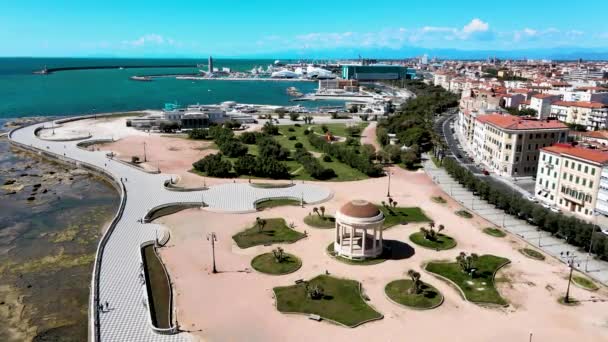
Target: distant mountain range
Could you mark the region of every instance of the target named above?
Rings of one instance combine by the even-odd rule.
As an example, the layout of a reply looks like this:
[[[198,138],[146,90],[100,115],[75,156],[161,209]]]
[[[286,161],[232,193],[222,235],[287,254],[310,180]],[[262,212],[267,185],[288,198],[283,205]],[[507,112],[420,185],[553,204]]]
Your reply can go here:
[[[608,60],[608,48],[587,48],[565,47],[530,49],[498,50],[471,50],[407,47],[403,47],[398,49],[380,48],[349,48],[314,50],[299,50],[246,55],[242,57],[267,58],[293,58],[322,59],[356,59],[360,54],[363,58],[394,59],[411,58],[427,54],[429,58],[436,57],[442,59],[485,59],[489,57],[496,57],[502,59],[540,59],[563,60],[576,60],[580,58],[587,60]]]

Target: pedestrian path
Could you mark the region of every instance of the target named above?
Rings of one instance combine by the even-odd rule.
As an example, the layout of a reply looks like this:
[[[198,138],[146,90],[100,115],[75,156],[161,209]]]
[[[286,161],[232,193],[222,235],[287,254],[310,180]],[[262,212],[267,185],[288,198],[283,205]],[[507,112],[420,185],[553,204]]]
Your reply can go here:
[[[153,223],[142,223],[141,219],[153,208],[171,203],[205,203],[209,210],[238,213],[255,210],[255,202],[266,198],[283,198],[302,199],[307,203],[315,203],[325,201],[332,196],[332,192],[321,186],[310,184],[296,184],[292,187],[263,189],[253,187],[246,183],[231,183],[214,186],[198,191],[171,191],[164,188],[164,183],[175,176],[166,174],[149,174],[123,163],[111,159],[102,151],[90,151],[77,147],[78,141],[47,141],[39,139],[35,133],[46,124],[42,123],[14,130],[9,136],[11,141],[31,149],[50,154],[60,159],[86,164],[102,170],[110,174],[118,184],[124,185],[126,199],[124,203],[124,211],[117,221],[114,229],[109,231],[102,241],[96,260],[100,260],[98,280],[92,283],[93,291],[99,289],[99,303],[108,303],[110,309],[99,312],[98,321],[93,310],[90,319],[93,340],[110,341],[187,341],[191,336],[184,332],[172,335],[159,335],[150,328],[148,311],[143,304],[142,288],[139,279],[140,267],[140,250],[142,243],[155,240],[162,227]],[[93,128],[91,139],[102,139],[111,137],[96,136]]]
[[[570,245],[563,240],[556,238],[523,220],[508,214],[477,196],[456,181],[442,168],[439,168],[428,158],[423,164],[425,171],[442,190],[456,201],[460,202],[462,206],[497,226],[502,227],[511,233],[516,235],[530,244],[541,249],[548,254],[564,262],[559,253],[568,253],[576,255],[575,262],[576,269],[586,274],[590,277],[608,286],[608,262],[603,261],[592,257],[588,257],[588,253],[581,251],[577,247]],[[514,191],[515,196],[520,195]]]

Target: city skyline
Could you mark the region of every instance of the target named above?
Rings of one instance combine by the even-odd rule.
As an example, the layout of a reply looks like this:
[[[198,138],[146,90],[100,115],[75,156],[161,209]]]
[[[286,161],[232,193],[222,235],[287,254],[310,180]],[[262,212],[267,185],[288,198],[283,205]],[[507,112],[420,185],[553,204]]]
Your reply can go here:
[[[273,1],[252,4],[231,1],[205,4],[189,1],[169,5],[153,2],[129,2],[107,1],[102,5],[63,0],[49,4],[42,1],[30,0],[4,4],[0,18],[4,27],[0,37],[5,43],[0,49],[0,56],[67,57],[194,57],[211,54],[221,57],[354,58],[360,55],[375,58],[404,58],[426,53],[446,58],[481,58],[491,54],[507,58],[606,58],[608,54],[608,26],[599,24],[608,4],[593,0],[588,4],[595,9],[577,17],[571,15],[571,9],[545,1],[529,2],[517,1],[499,11],[482,1],[470,1],[465,5],[439,1],[429,4],[404,4],[397,1],[383,1],[367,7],[353,3],[309,1],[305,6]]]

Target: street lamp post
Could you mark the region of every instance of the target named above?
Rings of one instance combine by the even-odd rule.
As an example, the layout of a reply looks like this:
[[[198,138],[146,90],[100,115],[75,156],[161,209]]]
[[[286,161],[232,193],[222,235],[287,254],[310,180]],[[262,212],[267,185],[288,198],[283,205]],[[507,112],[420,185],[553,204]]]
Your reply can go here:
[[[147,162],[146,151],[146,143],[144,140],[143,144],[144,158],[144,162]]]
[[[390,194],[390,187],[391,177],[391,173],[390,168],[387,167],[388,181],[387,193],[387,197],[388,197],[392,196]]]
[[[211,233],[207,235],[207,240],[211,242],[212,252],[213,268],[212,272],[214,273],[218,273],[216,268],[215,255],[215,251],[214,247],[215,243],[217,240],[216,234],[213,232],[211,232]]]
[[[568,304],[570,299],[569,297],[569,293],[571,284],[573,271],[575,262],[575,257],[574,253],[570,253],[569,251],[563,252],[563,251],[559,253],[561,257],[566,259],[566,262],[570,269],[569,273],[567,289],[564,299],[564,303]]]

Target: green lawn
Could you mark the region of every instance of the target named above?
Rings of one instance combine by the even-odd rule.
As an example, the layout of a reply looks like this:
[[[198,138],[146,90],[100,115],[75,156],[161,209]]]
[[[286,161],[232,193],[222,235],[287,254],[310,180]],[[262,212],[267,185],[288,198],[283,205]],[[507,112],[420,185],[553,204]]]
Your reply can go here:
[[[491,227],[488,227],[483,229],[483,232],[487,234],[492,236],[501,238],[506,236],[506,233],[500,229]]]
[[[150,298],[150,309],[152,312],[152,319],[155,327],[166,329],[171,327],[171,286],[164,268],[160,259],[157,255],[154,249],[154,245],[148,245],[144,247],[144,261],[146,284]]]
[[[322,153],[308,142],[307,136],[303,132],[308,126],[313,126],[314,132],[322,133],[320,125],[302,125],[300,128],[293,125],[283,126],[278,126],[280,134],[273,138],[284,147],[291,151],[295,151],[295,144],[298,142],[302,143],[304,148],[311,152]],[[322,158],[318,158],[321,165],[327,168],[333,169],[337,176],[327,181],[351,181],[370,178],[363,173],[347,165],[332,158],[332,162],[325,162]],[[293,175],[294,179],[303,180],[315,180],[311,176],[302,169],[300,164],[293,160],[287,162],[289,168],[292,173],[300,168],[300,170]],[[327,124],[328,128],[336,135],[345,134],[346,124]],[[295,136],[297,140],[289,140],[290,136]],[[288,130],[291,128],[295,131],[293,133]],[[361,126],[363,129],[367,124]]]
[[[298,270],[302,265],[302,263],[300,259],[294,255],[285,252],[285,259],[281,262],[277,262],[272,252],[256,256],[251,262],[251,266],[256,270],[263,273],[274,275],[282,275],[292,273]]]
[[[316,156],[322,166],[333,169],[337,176],[326,181],[352,181],[370,178],[363,173],[347,165],[332,158],[332,162],[325,162],[320,155],[320,151],[311,146],[304,132],[305,128],[311,125],[302,125],[300,128],[293,125],[286,126],[282,125],[279,128],[280,135],[272,136],[276,141],[291,152],[295,151],[295,144],[298,142],[302,143],[304,148],[312,152],[316,152]],[[291,158],[283,162],[289,170],[292,179],[297,180],[319,180],[314,178],[304,170],[301,164]],[[328,128],[336,135],[345,134],[346,124],[327,124]],[[249,155],[258,156],[258,148],[256,144],[247,145]],[[233,163],[239,158],[229,158],[225,156],[222,158]],[[322,132],[319,124],[313,126],[316,132]],[[264,179],[259,177],[240,176],[239,178]],[[202,176],[206,175],[193,169],[192,168],[191,172]],[[289,136],[295,136],[297,140],[289,140]],[[363,129],[368,123],[359,124]],[[295,132],[289,132],[289,128],[293,128]],[[235,173],[232,177],[236,177]]]
[[[289,228],[283,218],[271,218],[266,219],[267,223],[261,232],[258,226],[254,223],[252,227],[238,233],[233,236],[234,240],[240,248],[247,248],[258,245],[262,245],[278,243],[293,243],[305,237],[304,234]]]
[[[340,279],[324,275],[319,275],[308,282],[310,286],[318,285],[324,289],[324,297],[320,299],[312,299],[307,296],[306,287],[305,283],[283,287],[275,287],[273,290],[276,297],[277,308],[280,312],[293,313],[315,314],[327,319],[337,322],[350,327],[354,327],[367,321],[380,319],[384,316],[365,303],[361,296],[360,285],[358,281],[344,279]]]
[[[378,205],[378,207],[383,213],[385,217],[384,229],[400,224],[408,223],[413,222],[426,222],[431,221],[424,213],[421,208],[417,207],[397,207],[395,208]]]
[[[425,238],[423,233],[417,232],[410,235],[409,238],[412,242],[418,245],[429,249],[438,250],[445,250],[453,248],[458,244],[452,237],[442,234],[437,234],[436,240],[430,240]]]
[[[477,269],[473,277],[463,271],[461,267],[455,262],[432,262],[428,263],[425,269],[430,272],[437,274],[450,280],[458,286],[462,291],[466,299],[474,303],[483,304],[490,304],[507,305],[507,301],[501,297],[496,288],[494,278],[496,270],[510,262],[508,259],[491,255],[481,255],[476,265]]]
[[[308,225],[312,227],[329,229],[330,228],[335,228],[335,219],[334,217],[330,215],[320,216],[316,214],[312,213],[313,214],[310,214],[304,218],[304,222]]]
[[[443,296],[438,290],[428,283],[422,283],[422,292],[418,294],[408,292],[413,285],[413,281],[409,279],[402,279],[400,280],[396,280],[391,282],[386,285],[385,290],[386,295],[392,300],[402,305],[418,309],[430,309],[438,307],[443,301]]]
[[[541,253],[535,250],[528,248],[523,248],[519,250],[522,254],[530,258],[537,260],[545,260],[545,256]]]
[[[383,262],[388,259],[387,255],[386,250],[379,256],[375,258],[371,258],[363,259],[359,260],[346,258],[335,254],[334,249],[334,242],[331,242],[326,249],[327,253],[331,256],[337,260],[346,264],[353,265],[358,265],[362,266],[375,265]]]
[[[599,289],[599,287],[592,281],[582,276],[577,275],[573,275],[572,280],[574,283],[583,288],[590,291],[595,291]]]
[[[256,205],[256,209],[259,210],[269,209],[270,208],[282,206],[300,206],[301,204],[301,200],[290,199],[284,198],[282,199],[278,198],[280,199],[271,199],[262,201],[257,203]]]

